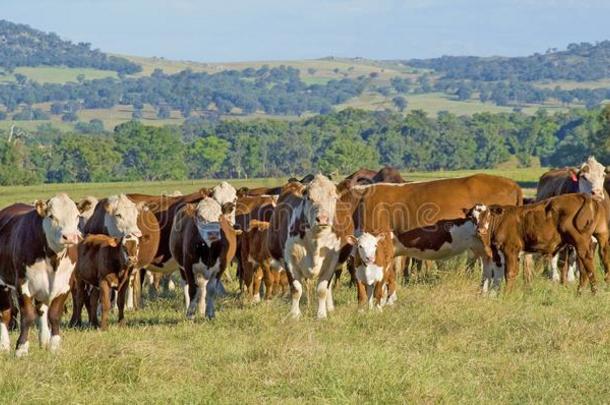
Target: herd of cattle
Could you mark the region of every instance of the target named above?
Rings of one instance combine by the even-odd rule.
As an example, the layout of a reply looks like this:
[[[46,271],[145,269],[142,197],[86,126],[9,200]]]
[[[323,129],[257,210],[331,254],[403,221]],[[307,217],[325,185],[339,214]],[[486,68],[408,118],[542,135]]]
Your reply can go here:
[[[609,239],[610,199],[604,187],[607,169],[591,157],[579,167],[551,170],[540,178],[536,200],[524,199],[520,186],[507,178],[482,174],[460,178],[407,183],[395,169],[385,167],[379,171],[362,169],[337,183],[322,174],[292,180],[276,188],[235,189],[227,182],[186,195],[166,195],[122,194],[98,200],[90,196],[76,203],[63,193],[31,205],[15,204],[0,210],[0,351],[9,351],[9,328],[19,327],[16,356],[27,355],[29,328],[38,320],[40,346],[56,352],[60,345],[60,323],[68,296],[73,298],[71,326],[81,326],[81,311],[85,307],[91,324],[104,330],[115,298],[120,322],[124,322],[124,307],[140,303],[142,280],[151,274],[166,274],[179,269],[183,284],[187,318],[199,315],[215,317],[215,298],[224,291],[220,277],[235,259],[242,292],[253,300],[268,299],[289,289],[291,297],[291,317],[300,317],[300,299],[308,280],[314,280],[318,301],[317,317],[321,319],[334,309],[332,287],[344,263],[357,287],[358,304],[379,309],[396,301],[397,258],[406,257],[415,260],[441,260],[469,251],[481,259],[483,270],[481,292],[496,291],[504,278],[510,291],[524,254],[535,253],[551,259],[554,279],[573,280],[575,267],[580,269],[579,291],[588,280],[595,293],[594,251],[597,247],[607,276],[610,263]],[[559,257],[564,263],[559,276]]]

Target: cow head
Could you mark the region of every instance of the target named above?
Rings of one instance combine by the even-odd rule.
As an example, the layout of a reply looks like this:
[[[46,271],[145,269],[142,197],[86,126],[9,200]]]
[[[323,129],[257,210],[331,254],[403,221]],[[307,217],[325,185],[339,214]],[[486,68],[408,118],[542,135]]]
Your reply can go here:
[[[226,204],[233,203],[233,210],[227,214],[232,226],[235,224],[235,208],[237,201],[237,192],[235,188],[226,182],[222,182],[216,186],[212,188],[211,194],[212,198],[218,202],[221,206],[228,207],[228,205]]]
[[[79,229],[82,233],[86,224],[93,214],[98,203],[98,199],[92,196],[87,196],[80,200],[77,204],[77,208],[79,212]]]
[[[386,239],[386,234],[382,233],[376,236],[367,232],[363,232],[358,238],[352,239],[352,242],[355,247],[360,258],[365,265],[372,264],[375,262],[377,254],[379,243]]]
[[[314,178],[307,186],[303,192],[304,206],[304,214],[309,225],[313,228],[324,228],[332,225],[335,218],[338,195],[336,185],[330,180],[322,174],[318,174]]]
[[[206,197],[199,202],[196,208],[195,219],[195,223],[200,237],[207,246],[211,246],[213,242],[218,241],[221,237],[219,220],[222,213],[222,207],[214,198]]]
[[[501,207],[495,206],[489,207],[484,204],[479,203],[469,210],[467,212],[467,218],[471,220],[475,226],[477,236],[483,244],[486,254],[490,257],[492,256],[491,245],[491,222],[493,214],[500,214],[504,211]]]
[[[65,193],[60,193],[46,201],[39,200],[35,202],[35,207],[38,214],[42,219],[42,226],[47,243],[54,252],[59,253],[68,247],[78,243],[81,234],[78,229],[79,221],[79,212],[75,203]]]
[[[130,267],[134,267],[138,263],[139,249],[139,238],[133,235],[129,234],[121,239],[121,248],[122,258],[124,265]]]
[[[104,208],[106,212],[104,218],[104,225],[111,236],[120,238],[128,235],[132,235],[136,237],[141,237],[142,233],[137,225],[137,221],[139,210],[143,208],[139,207],[124,194],[119,194],[108,198]]]
[[[582,164],[577,174],[578,180],[578,191],[584,193],[589,194],[593,197],[599,199],[604,199],[604,183],[606,172],[606,168],[601,164],[592,156],[590,156],[585,163]]]

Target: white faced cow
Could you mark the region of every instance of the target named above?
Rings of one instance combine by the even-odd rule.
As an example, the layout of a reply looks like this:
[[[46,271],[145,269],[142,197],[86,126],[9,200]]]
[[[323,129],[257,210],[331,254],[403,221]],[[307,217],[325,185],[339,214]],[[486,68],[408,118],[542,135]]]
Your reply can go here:
[[[342,226],[336,222],[338,197],[336,185],[326,177],[318,173],[310,183],[305,186],[299,183],[290,183],[280,197],[271,219],[271,231],[268,235],[268,248],[274,260],[283,262],[290,282],[292,295],[292,307],[290,313],[293,318],[298,318],[301,314],[299,302],[302,294],[303,282],[308,279],[317,279],[318,310],[317,315],[318,319],[326,318],[328,312],[334,310],[334,306],[330,282],[338,262],[342,246],[346,245]]]
[[[70,281],[76,262],[76,245],[81,237],[78,229],[79,219],[79,212],[74,202],[65,194],[59,194],[47,201],[36,201],[35,206],[20,204],[11,205],[0,211],[0,312],[2,319],[0,326],[0,350],[9,350],[8,326],[11,318],[11,290],[16,291],[20,307],[21,320],[20,325],[20,334],[17,342],[16,355],[21,356],[27,355],[29,350],[28,334],[31,326],[38,317],[39,321],[39,342],[42,347],[55,351],[59,348],[61,339],[59,334],[60,320],[70,288]]]

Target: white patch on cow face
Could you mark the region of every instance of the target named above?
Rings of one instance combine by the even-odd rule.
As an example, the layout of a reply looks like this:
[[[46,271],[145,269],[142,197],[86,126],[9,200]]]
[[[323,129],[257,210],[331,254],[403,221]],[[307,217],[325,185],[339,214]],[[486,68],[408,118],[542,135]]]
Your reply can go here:
[[[128,235],[132,235],[138,237],[142,236],[141,230],[137,227],[137,221],[139,212],[136,204],[132,201],[124,194],[108,197],[106,208],[106,213],[104,217],[104,224],[110,236],[120,238]]]
[[[374,263],[376,255],[378,241],[378,238],[373,235],[369,233],[365,232],[358,238],[357,243],[358,253],[361,259],[365,264],[369,264]]]
[[[42,225],[46,240],[49,246],[54,252],[59,253],[69,246],[78,243],[80,235],[78,228],[79,222],[79,213],[75,203],[65,194],[59,194],[46,202],[46,206],[43,215]]]
[[[305,191],[304,198],[304,211],[308,222],[311,227],[325,227],[333,224],[336,211],[336,207],[338,196],[335,184],[326,177],[318,173],[308,185]]]
[[[471,211],[471,215],[473,219],[479,233],[486,234],[489,229],[489,222],[487,217],[488,216],[484,214],[489,210],[487,206],[483,204],[476,204],[474,208]]]
[[[212,190],[212,198],[218,202],[222,208],[223,204],[232,203],[236,206],[237,198],[237,193],[235,188],[226,182],[222,182],[216,186]],[[232,211],[228,216],[231,223],[233,226],[235,223],[235,219],[236,213],[234,207]]]
[[[198,203],[196,211],[196,225],[200,236],[206,245],[210,246],[212,242],[219,240],[221,236],[220,229],[219,219],[222,214],[222,209],[220,204],[213,198],[206,197]]]
[[[593,196],[599,198],[604,198],[605,167],[598,162],[595,158],[591,156],[587,160],[581,167],[578,173],[578,183],[579,191]]]
[[[132,266],[137,264],[139,252],[139,238],[136,237],[130,234],[121,239],[121,251],[123,256],[124,262]]]

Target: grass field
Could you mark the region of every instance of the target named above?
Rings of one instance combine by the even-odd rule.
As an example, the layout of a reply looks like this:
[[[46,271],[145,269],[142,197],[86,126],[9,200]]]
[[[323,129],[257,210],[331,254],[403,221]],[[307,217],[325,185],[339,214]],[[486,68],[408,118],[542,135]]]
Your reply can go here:
[[[30,80],[42,83],[56,83],[77,82],[77,77],[82,74],[87,80],[99,79],[109,77],[118,78],[117,72],[87,68],[50,67],[49,67],[19,67],[15,69],[15,74],[23,74]],[[5,76],[0,76],[0,82],[5,81],[15,81],[14,75],[7,75]]]
[[[474,403],[590,403],[605,402],[610,392],[606,377],[610,355],[610,293],[603,287],[595,298],[587,292],[577,298],[574,286],[561,287],[538,275],[529,289],[519,284],[512,295],[487,298],[478,295],[479,272],[466,272],[464,257],[440,263],[422,282],[399,287],[397,304],[380,312],[357,312],[355,293],[344,278],[335,296],[337,310],[325,321],[315,321],[316,300],[302,302],[304,317],[297,322],[287,318],[289,303],[281,298],[255,305],[243,301],[237,294],[237,282],[226,282],[228,295],[220,300],[215,321],[186,321],[180,292],[164,292],[160,298],[147,300],[145,310],[127,313],[127,326],[119,328],[113,315],[109,332],[63,329],[63,347],[57,356],[37,348],[35,331],[31,335],[32,346],[28,359],[17,359],[8,354],[0,355],[0,392],[3,403],[115,403],[128,398],[137,403]],[[103,196],[120,191],[167,192],[178,189],[187,192],[217,181],[190,181],[186,182],[84,184],[0,188],[0,205],[46,197],[62,189],[75,198],[88,194]],[[507,175],[524,184],[532,184],[544,169],[493,170],[488,173]],[[404,173],[407,178],[417,180],[462,176],[472,172]],[[284,179],[259,179],[233,182],[237,185],[275,185]]]

